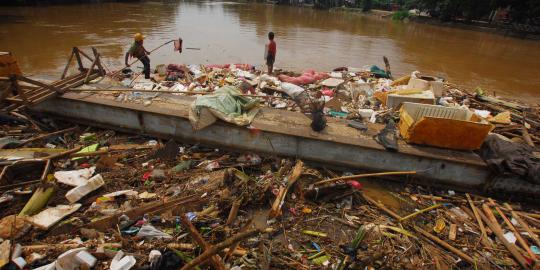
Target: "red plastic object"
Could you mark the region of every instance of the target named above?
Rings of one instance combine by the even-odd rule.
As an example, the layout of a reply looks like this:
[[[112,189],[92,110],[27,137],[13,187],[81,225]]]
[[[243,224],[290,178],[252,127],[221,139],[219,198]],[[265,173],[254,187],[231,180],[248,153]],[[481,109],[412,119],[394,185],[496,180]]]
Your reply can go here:
[[[333,97],[334,93],[334,91],[326,88],[322,90],[321,91],[322,95],[329,96],[329,97]]]
[[[353,181],[355,180],[352,181],[348,181],[348,183],[352,188],[360,190],[361,188],[362,190],[363,185],[357,181]]]
[[[149,179],[152,173],[153,172],[145,172],[142,177],[145,181]]]

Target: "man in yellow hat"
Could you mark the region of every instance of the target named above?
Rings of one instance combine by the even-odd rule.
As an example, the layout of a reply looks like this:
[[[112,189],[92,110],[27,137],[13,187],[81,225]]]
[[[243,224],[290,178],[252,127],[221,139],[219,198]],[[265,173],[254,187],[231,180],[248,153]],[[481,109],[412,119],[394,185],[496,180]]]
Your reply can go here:
[[[125,65],[129,67],[128,58],[131,57],[135,57],[139,59],[143,64],[144,68],[143,70],[146,79],[150,79],[150,60],[148,56],[151,53],[145,49],[143,45],[143,43],[145,36],[137,32],[134,36],[134,42],[128,51],[125,56]]]

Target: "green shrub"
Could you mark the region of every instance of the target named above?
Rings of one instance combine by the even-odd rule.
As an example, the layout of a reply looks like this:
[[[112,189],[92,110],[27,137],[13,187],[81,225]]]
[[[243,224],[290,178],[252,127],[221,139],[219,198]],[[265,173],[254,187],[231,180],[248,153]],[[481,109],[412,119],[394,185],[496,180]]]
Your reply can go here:
[[[409,12],[406,10],[398,10],[400,11],[396,11],[392,16],[392,19],[397,21],[401,21],[409,17]]]

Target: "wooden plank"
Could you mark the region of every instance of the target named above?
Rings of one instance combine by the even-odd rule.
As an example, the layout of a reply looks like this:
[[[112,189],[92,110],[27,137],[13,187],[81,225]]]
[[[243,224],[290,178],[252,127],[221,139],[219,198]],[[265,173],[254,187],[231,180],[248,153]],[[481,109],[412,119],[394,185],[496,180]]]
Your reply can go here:
[[[44,101],[57,95],[57,93],[53,92],[49,92],[51,93],[46,94],[35,99],[33,101],[34,104],[40,103]],[[76,82],[69,86],[69,88],[74,87],[76,87],[81,85],[85,82],[82,80],[77,82]],[[90,75],[89,79],[92,80],[100,76],[98,73],[93,73],[95,74]]]
[[[62,90],[65,89],[69,88],[69,85],[76,83],[82,79],[84,75],[82,73],[77,76],[59,83],[57,83],[58,87],[60,87]],[[52,92],[48,91],[43,91],[43,89],[38,89],[40,90],[33,91],[31,96],[28,98],[33,101],[38,98],[48,94]],[[68,85],[68,87],[65,86]]]
[[[52,91],[55,91],[60,93],[63,91],[57,87],[38,81],[22,76],[17,76],[17,79],[21,81],[22,81],[36,85],[46,88]]]
[[[14,103],[20,104],[24,104],[24,101],[22,99],[16,98],[6,98],[3,100],[8,101]]]

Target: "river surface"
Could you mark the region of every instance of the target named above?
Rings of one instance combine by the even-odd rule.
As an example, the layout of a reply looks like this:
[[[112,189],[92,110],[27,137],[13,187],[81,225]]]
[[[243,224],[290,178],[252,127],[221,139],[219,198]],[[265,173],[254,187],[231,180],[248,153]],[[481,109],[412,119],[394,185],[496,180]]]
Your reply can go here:
[[[194,63],[198,64],[249,63],[262,68],[264,63],[263,54],[268,31],[276,32],[277,52],[276,67],[299,71],[310,68],[325,71],[342,66],[361,67],[374,64],[383,67],[382,55],[389,58],[394,75],[405,75],[416,69],[426,74],[442,76],[452,82],[472,89],[479,86],[491,93],[536,102],[540,101],[540,42],[472,31],[413,23],[405,23],[347,12],[335,12],[296,7],[232,2],[197,2],[173,1],[155,2],[143,2],[92,4],[34,7],[0,7],[0,51],[11,51],[17,56],[24,73],[40,77],[59,77],[73,45],[88,50],[90,46],[96,47],[103,57],[107,67],[112,70],[122,66],[124,53],[130,45],[133,33],[140,32],[147,36],[145,47],[150,50],[169,40],[183,37],[185,47],[201,48],[198,50],[185,50],[182,54],[174,53],[172,44],[164,47],[151,55],[152,66],[162,63]]]

